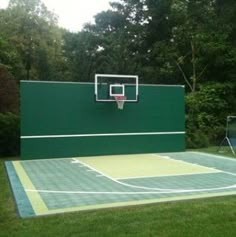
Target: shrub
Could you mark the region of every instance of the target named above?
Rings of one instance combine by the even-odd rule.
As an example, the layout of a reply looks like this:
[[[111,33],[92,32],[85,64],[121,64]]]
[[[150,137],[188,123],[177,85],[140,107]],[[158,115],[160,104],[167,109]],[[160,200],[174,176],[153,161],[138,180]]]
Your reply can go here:
[[[206,146],[210,144],[218,144],[223,134],[227,115],[236,115],[236,104],[235,100],[236,92],[236,85],[231,83],[227,83],[223,84],[219,83],[210,83],[201,85],[200,90],[194,93],[191,93],[186,96],[186,112],[187,114],[186,119],[187,141],[187,146],[190,148],[196,148]]]
[[[19,116],[10,112],[6,113],[0,113],[0,156],[12,156],[19,155],[20,151],[20,121]]]
[[[6,67],[0,64],[0,113],[12,112],[13,113],[18,113],[19,109],[19,89],[16,81],[14,78],[7,69]]]

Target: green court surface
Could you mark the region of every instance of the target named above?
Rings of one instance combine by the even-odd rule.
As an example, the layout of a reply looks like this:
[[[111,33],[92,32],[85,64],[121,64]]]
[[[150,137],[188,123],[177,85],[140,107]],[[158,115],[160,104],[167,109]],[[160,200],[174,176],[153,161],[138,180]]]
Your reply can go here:
[[[20,217],[27,217],[60,213],[93,209],[113,207],[134,205],[168,201],[179,200],[236,194],[236,160],[219,156],[196,152],[177,152],[179,153],[123,155],[67,158],[39,160],[11,161],[6,161],[5,163],[11,185],[19,213]]]

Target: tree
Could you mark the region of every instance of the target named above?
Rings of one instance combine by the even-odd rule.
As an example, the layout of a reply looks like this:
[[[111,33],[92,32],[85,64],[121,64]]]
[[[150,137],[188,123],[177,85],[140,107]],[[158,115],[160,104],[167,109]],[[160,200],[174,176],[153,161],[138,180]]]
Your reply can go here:
[[[118,3],[116,2],[111,3],[112,9],[105,12],[101,12],[95,16],[95,25],[87,24],[83,31],[89,33],[91,37],[96,38],[96,43],[92,50],[94,58],[94,65],[95,71],[102,73],[125,74],[140,74],[142,56],[142,52],[144,49],[144,42],[145,32],[143,29],[145,22],[143,14],[143,3],[140,1],[128,0],[130,1],[125,0]]]
[[[214,10],[212,6],[212,1],[209,0],[205,0],[201,2],[193,0],[188,1],[182,0],[174,0],[171,6],[171,19],[173,23],[172,26],[172,33],[170,41],[175,50],[175,54],[173,60],[180,72],[184,81],[192,93],[196,91],[198,81],[199,81],[205,72],[207,68],[208,64],[204,61],[202,53],[203,48],[205,43],[210,39],[211,32],[209,30],[210,23],[215,17]]]
[[[63,47],[64,55],[68,69],[67,79],[74,81],[89,81],[93,80],[93,75],[95,72],[94,67],[96,59],[96,55],[98,51],[99,45],[98,41],[98,37],[93,34],[94,33],[83,31],[85,32],[80,32],[76,34],[75,33],[67,32],[64,35],[64,45]]]
[[[9,72],[6,67],[0,64],[0,109],[0,113],[12,112],[13,113],[18,113],[19,109],[19,93],[18,86],[13,76]]]
[[[222,23],[222,17],[219,18],[216,1],[210,0],[199,1],[195,0],[188,1],[182,0],[174,0],[172,7],[172,20],[177,23],[172,26],[172,44],[176,52],[174,58],[175,63],[184,80],[191,92],[195,92],[200,82],[203,83],[209,81],[224,81],[231,80],[230,72],[229,68],[232,68],[235,62],[235,50],[230,41],[229,40],[232,30],[228,25]]]
[[[56,76],[51,73],[55,72],[58,77],[58,70],[48,70],[45,71],[45,67],[50,68],[56,68],[55,61],[59,62],[64,60],[61,51],[63,43],[62,35],[64,31],[58,28],[56,24],[57,22],[57,17],[47,9],[43,3],[39,0],[10,0],[8,8],[4,12],[0,13],[0,17],[2,20],[0,23],[0,29],[3,34],[5,39],[8,39],[9,44],[14,48],[17,55],[19,55],[21,67],[22,72],[17,75],[18,79],[39,79],[50,80]],[[43,63],[41,59],[43,56],[47,60]]]

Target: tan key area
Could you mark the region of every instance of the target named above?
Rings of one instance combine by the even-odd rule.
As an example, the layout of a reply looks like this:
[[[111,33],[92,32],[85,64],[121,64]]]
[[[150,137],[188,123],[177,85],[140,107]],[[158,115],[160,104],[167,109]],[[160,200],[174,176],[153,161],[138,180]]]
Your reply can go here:
[[[207,167],[178,160],[173,159],[167,156],[154,154],[138,154],[136,155],[122,155],[108,156],[90,157],[76,158],[80,161],[88,165],[99,172],[116,179],[139,177],[164,176],[169,176],[199,173],[205,173],[218,172],[216,169]]]

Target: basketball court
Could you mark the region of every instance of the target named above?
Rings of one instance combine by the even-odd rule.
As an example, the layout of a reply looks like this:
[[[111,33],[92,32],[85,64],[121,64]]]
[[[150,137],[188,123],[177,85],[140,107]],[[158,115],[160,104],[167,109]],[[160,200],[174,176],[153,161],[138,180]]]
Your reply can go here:
[[[6,166],[19,213],[21,217],[28,217],[68,212],[125,206],[180,200],[219,196],[236,194],[236,160],[204,153],[188,152],[179,152],[177,153],[146,154],[103,156],[37,160],[11,161],[6,161]]]
[[[27,81],[21,81],[21,156],[19,161],[9,161],[5,163],[19,213],[21,217],[27,217],[93,209],[144,204],[149,203],[236,194],[236,160],[202,153],[185,152],[185,126],[184,85],[155,85],[139,84],[139,78],[135,75],[118,75],[96,74],[94,83]]]

